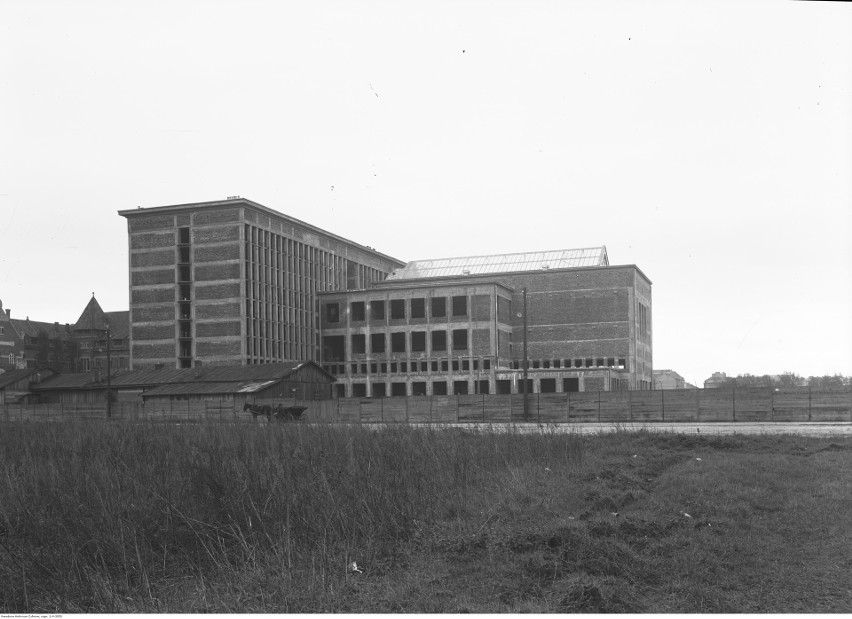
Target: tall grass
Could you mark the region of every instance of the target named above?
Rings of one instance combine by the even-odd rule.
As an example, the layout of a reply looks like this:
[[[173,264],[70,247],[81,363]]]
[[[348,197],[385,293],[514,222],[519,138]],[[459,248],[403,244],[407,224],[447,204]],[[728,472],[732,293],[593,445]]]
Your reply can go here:
[[[181,426],[86,423],[5,425],[0,436],[0,583],[0,608],[10,611],[105,612],[211,609],[210,602],[250,589],[261,592],[249,603],[264,608],[264,595],[273,596],[284,609],[311,610],[311,601],[348,585],[352,562],[376,567],[436,521],[460,531],[477,527],[496,512],[495,499],[510,478],[520,495],[526,491],[525,469],[573,467],[583,458],[583,440],[572,435],[475,434],[403,427],[374,431],[361,427],[209,425]]]

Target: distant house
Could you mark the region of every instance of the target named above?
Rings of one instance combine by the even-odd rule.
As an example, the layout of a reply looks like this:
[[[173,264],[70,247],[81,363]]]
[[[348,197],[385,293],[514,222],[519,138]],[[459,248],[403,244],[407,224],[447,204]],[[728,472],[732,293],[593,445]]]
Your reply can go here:
[[[113,370],[127,369],[129,365],[128,311],[104,312],[93,295],[74,325],[56,322],[45,322],[11,317],[11,310],[3,308],[0,300],[0,369],[50,368],[60,372],[88,372],[99,368],[105,371],[108,365]],[[109,332],[109,346],[106,340]]]
[[[60,375],[33,387],[33,392],[38,394],[41,402],[50,403],[77,404],[105,403],[109,388],[117,401],[136,401],[211,400],[226,401],[264,399],[301,400],[330,399],[334,378],[313,361],[243,366],[202,366],[188,369],[154,368],[117,373],[110,376],[109,385],[105,373],[95,372]]]
[[[724,386],[728,384],[732,380],[728,378],[724,372],[714,372],[711,377],[704,381],[704,388],[716,388]]]
[[[661,370],[653,370],[653,377],[655,389],[682,389],[686,388],[686,383],[684,378],[675,371],[668,369]]]

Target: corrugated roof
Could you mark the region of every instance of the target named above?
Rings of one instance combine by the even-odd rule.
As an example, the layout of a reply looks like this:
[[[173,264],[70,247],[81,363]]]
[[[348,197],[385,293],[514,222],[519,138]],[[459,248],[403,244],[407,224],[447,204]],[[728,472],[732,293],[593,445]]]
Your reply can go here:
[[[172,368],[137,370],[126,372],[112,378],[112,384],[116,386],[137,386],[197,382],[225,382],[263,380],[280,380],[300,368],[305,363],[301,362],[282,362],[282,363],[239,366],[204,366],[188,369],[176,369]]]
[[[16,369],[14,370],[8,370],[0,374],[0,389],[8,385],[28,377],[38,372],[36,369]]]
[[[246,382],[242,381],[226,382],[200,382],[171,384],[163,385],[149,389],[144,392],[143,397],[173,395],[207,395],[230,394],[247,394],[254,393],[276,383],[276,380]]]
[[[188,369],[153,369],[125,371],[111,375],[110,382],[112,388],[133,388],[160,387],[168,385],[182,386],[219,383],[225,385],[256,383],[270,384],[294,373],[304,366],[309,364],[314,366],[321,373],[331,376],[318,365],[311,361],[305,362],[288,362],[242,366],[205,366]],[[100,380],[95,372],[58,375],[47,380],[38,386],[39,390],[106,388],[106,374],[100,374]],[[185,390],[179,393],[190,393]]]
[[[605,245],[600,247],[506,254],[423,260],[408,262],[404,268],[394,270],[386,280],[400,280],[433,277],[475,275],[527,271],[595,266],[608,266],[609,262]]]

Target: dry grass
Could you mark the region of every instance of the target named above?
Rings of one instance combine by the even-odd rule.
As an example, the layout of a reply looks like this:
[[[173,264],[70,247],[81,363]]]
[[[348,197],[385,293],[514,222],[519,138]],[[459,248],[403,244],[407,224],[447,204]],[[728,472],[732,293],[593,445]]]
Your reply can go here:
[[[852,492],[852,444],[849,440],[784,437],[707,438],[622,432],[589,437],[567,434],[482,434],[401,427],[379,431],[329,426],[189,426],[55,423],[4,425],[0,430],[0,609],[6,612],[723,612],[843,612],[852,610]]]

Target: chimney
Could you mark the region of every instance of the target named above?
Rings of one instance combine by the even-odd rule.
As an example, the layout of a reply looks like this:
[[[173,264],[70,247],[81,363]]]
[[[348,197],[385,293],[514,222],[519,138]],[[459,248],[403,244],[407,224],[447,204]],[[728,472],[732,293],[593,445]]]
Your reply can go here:
[[[11,309],[5,309],[6,317],[10,319]]]

